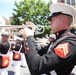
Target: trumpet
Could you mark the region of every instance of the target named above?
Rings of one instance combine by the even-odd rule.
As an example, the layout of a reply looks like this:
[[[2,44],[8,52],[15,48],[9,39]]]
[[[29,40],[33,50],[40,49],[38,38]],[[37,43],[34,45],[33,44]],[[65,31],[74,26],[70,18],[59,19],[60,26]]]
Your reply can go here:
[[[5,29],[7,31],[8,31],[9,34],[14,33],[12,34],[19,35],[20,35],[19,30],[24,28],[25,27],[31,28],[31,30],[33,26],[34,27],[36,28],[34,34],[35,35],[43,34],[45,30],[44,26],[40,25],[33,25],[35,26],[29,25],[23,25],[25,26],[19,25],[4,25],[6,26],[2,25],[0,26],[0,30]]]

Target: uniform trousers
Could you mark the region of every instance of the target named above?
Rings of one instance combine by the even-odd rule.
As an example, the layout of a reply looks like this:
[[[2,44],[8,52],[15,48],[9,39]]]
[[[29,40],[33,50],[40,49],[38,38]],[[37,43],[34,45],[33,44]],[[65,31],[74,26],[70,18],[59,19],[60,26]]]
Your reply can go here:
[[[27,65],[24,53],[20,53],[21,55],[21,64],[23,67],[27,67],[25,66]]]
[[[8,73],[7,68],[2,68],[4,69],[0,69],[0,75],[8,75]]]
[[[14,75],[20,75],[20,61],[17,61],[13,60],[14,72],[15,72]]]

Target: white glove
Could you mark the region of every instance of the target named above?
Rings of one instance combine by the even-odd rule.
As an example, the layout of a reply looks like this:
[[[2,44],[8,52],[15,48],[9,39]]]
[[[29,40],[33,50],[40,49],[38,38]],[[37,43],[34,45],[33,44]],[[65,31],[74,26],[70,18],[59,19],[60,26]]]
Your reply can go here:
[[[34,30],[30,29],[26,27],[24,29],[20,30],[20,33],[24,36],[22,37],[27,38],[29,36],[34,36]]]

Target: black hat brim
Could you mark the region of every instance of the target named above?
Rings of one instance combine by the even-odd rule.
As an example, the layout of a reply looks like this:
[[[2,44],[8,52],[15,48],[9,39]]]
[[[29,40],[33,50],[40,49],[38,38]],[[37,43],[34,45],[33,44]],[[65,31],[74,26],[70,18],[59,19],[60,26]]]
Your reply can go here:
[[[52,17],[57,16],[63,13],[61,12],[55,12],[51,14],[52,15],[48,17],[48,20],[51,21]]]
[[[57,16],[61,14],[71,16],[71,17],[73,16],[60,12],[55,12],[51,14],[52,15],[48,17],[48,21],[51,21],[52,17]]]

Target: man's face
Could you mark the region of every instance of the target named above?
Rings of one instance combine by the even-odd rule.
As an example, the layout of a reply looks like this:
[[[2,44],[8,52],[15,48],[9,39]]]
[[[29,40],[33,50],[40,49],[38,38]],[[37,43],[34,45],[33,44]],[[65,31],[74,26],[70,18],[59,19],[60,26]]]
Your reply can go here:
[[[58,32],[61,28],[62,23],[61,19],[63,19],[59,16],[61,15],[56,16],[52,17],[52,18],[50,22],[51,28],[53,32],[54,33]]]
[[[9,36],[4,36],[3,34],[2,39],[4,41],[8,41]]]

